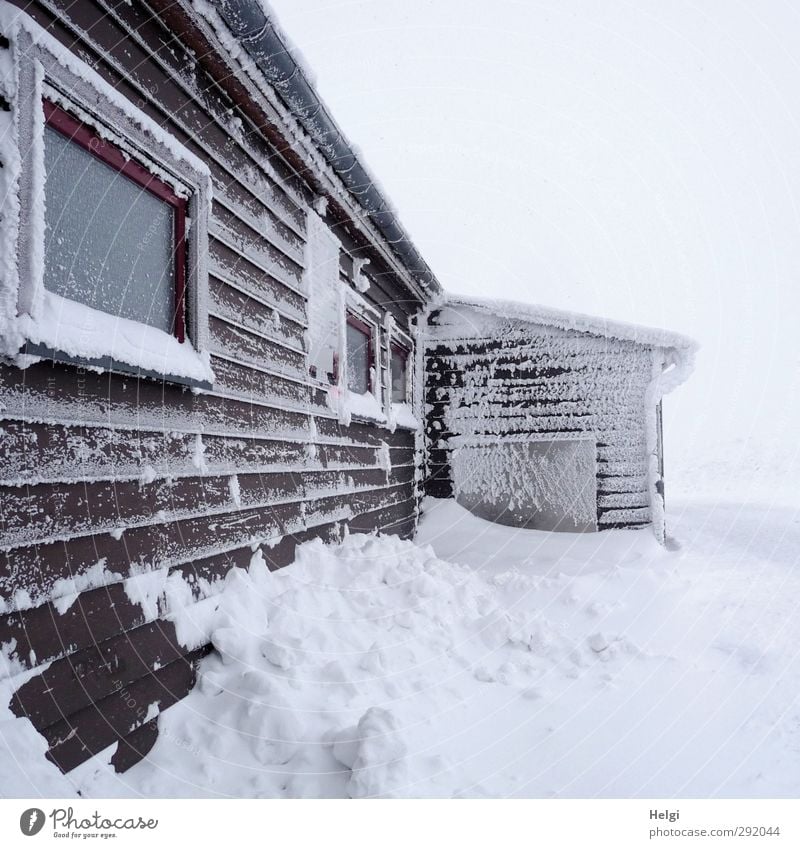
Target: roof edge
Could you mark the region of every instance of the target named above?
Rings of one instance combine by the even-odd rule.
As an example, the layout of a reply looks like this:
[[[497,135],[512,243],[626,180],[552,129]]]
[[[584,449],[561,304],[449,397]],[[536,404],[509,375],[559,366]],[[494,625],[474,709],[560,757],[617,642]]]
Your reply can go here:
[[[430,305],[430,311],[447,307],[465,307],[502,317],[555,327],[565,330],[573,330],[599,336],[633,342],[644,346],[675,350],[687,356],[693,355],[699,348],[698,343],[690,337],[673,331],[626,322],[519,301],[481,298],[444,292],[442,297]]]
[[[271,10],[259,0],[218,0],[213,6],[216,12],[290,112],[312,139],[324,158],[414,280],[433,297],[441,293],[442,288],[432,271],[415,246],[388,200],[356,150],[343,133],[316,91],[308,73],[296,56],[297,50],[289,44]]]

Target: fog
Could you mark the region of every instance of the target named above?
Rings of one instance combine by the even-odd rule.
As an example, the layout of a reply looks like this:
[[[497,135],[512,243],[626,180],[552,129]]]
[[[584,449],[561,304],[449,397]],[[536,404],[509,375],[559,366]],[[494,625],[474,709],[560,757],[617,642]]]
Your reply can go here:
[[[420,250],[444,286],[458,292],[519,299],[679,330],[702,343],[695,375],[664,402],[668,480],[727,489],[788,486],[796,451],[800,258],[800,113],[799,102],[800,11],[789,3],[683,2],[475,2],[272,0],[279,21],[315,73],[318,89],[347,136],[362,152]]]

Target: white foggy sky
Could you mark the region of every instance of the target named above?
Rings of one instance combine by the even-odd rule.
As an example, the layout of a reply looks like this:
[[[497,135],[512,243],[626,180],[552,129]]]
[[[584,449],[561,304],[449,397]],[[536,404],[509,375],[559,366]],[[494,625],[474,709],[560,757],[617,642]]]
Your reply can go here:
[[[270,0],[280,22],[315,73],[319,91],[347,136],[363,153],[423,255],[446,288],[460,292],[521,299],[675,329],[696,337],[703,346],[694,377],[665,402],[667,462],[684,466],[733,454],[745,460],[759,455],[762,469],[795,455],[797,417],[800,298],[800,8],[779,0],[743,3],[732,0],[646,2],[391,0],[336,2],[332,0]]]

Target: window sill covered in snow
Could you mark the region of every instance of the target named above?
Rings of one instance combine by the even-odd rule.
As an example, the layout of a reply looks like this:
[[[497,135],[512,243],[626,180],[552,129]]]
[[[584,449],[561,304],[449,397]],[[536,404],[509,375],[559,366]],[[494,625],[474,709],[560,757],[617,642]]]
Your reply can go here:
[[[393,427],[397,427],[416,430],[421,426],[420,422],[414,415],[411,405],[407,403],[391,403],[390,424]]]
[[[362,394],[344,390],[341,395],[339,408],[340,418],[346,425],[354,418],[383,424],[387,424],[387,418],[378,400],[372,392],[367,392]]]
[[[405,429],[417,430],[422,425],[413,413],[411,405],[407,403],[392,403],[390,409],[388,418],[381,404],[372,392],[360,393],[355,393],[345,389],[340,396],[338,408],[339,420],[347,426],[353,419],[386,426],[393,430],[398,427]]]
[[[124,318],[111,315],[45,290],[36,319],[24,314],[19,320],[19,327],[28,343],[25,355],[18,357],[18,364],[23,367],[45,358],[88,365],[103,370],[118,370],[210,388],[214,378],[208,355],[197,352],[189,342],[181,343],[173,336],[157,328]]]

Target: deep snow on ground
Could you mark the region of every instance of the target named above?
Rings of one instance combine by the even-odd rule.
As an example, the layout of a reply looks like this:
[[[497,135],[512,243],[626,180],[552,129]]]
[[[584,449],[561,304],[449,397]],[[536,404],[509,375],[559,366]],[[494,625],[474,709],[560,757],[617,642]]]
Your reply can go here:
[[[70,783],[89,796],[524,796],[547,797],[796,796],[800,791],[800,620],[798,616],[800,532],[796,510],[696,501],[672,504],[672,551],[659,548],[648,531],[613,531],[582,536],[507,529],[474,518],[451,501],[428,501],[417,543],[355,535],[333,549],[314,542],[301,547],[296,564],[270,575],[256,555],[249,572],[234,571],[216,614],[214,643],[218,651],[203,661],[196,690],[160,718],[161,735],[148,760],[117,776],[102,755],[69,775]],[[15,794],[15,787],[0,778],[0,794]]]

